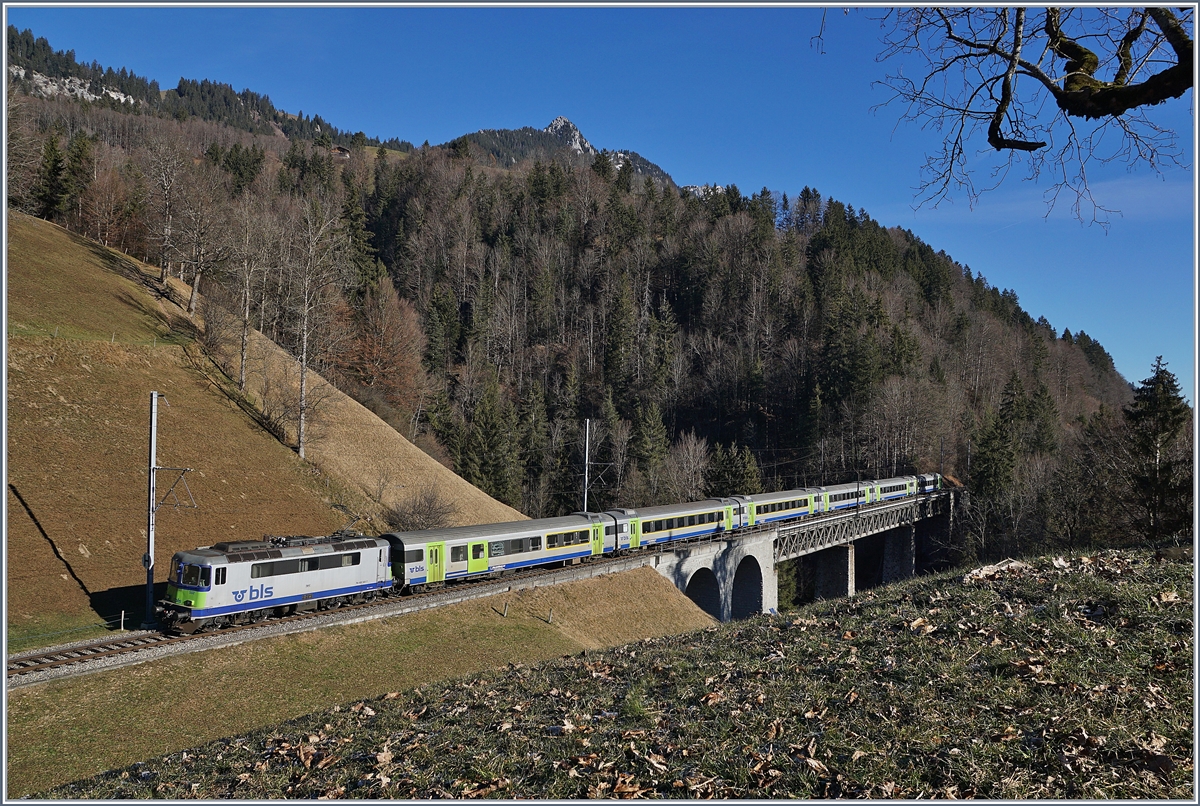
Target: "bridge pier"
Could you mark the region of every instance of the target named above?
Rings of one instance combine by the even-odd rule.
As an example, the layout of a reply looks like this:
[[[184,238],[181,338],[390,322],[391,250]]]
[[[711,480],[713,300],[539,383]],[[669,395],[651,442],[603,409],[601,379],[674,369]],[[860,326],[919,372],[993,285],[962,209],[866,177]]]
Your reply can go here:
[[[775,531],[728,540],[716,540],[691,546],[680,546],[655,557],[655,569],[671,581],[706,613],[723,622],[778,610],[778,577],[774,557]]]
[[[884,551],[882,571],[882,583],[885,584],[910,578],[915,575],[916,561],[916,532],[915,523],[888,531],[884,535]]]
[[[855,595],[855,548],[853,542],[841,545],[835,545],[818,552],[814,555],[815,565],[815,595],[817,599],[849,597]]]

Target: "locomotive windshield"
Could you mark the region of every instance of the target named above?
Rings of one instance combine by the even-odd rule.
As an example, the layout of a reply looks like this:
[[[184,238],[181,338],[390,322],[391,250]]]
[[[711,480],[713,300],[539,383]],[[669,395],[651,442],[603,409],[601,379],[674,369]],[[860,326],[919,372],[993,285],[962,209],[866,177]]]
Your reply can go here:
[[[209,587],[211,570],[210,566],[203,566],[181,563],[178,570],[179,584],[192,587]]]

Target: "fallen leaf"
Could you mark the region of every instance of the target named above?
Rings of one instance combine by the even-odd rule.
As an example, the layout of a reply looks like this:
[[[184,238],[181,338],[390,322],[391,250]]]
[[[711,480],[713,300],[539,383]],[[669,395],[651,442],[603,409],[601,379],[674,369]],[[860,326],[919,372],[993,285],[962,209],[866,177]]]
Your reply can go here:
[[[470,798],[477,798],[484,797],[496,791],[501,788],[508,786],[509,780],[505,778],[497,778],[472,788],[467,789],[462,792],[463,796]]]

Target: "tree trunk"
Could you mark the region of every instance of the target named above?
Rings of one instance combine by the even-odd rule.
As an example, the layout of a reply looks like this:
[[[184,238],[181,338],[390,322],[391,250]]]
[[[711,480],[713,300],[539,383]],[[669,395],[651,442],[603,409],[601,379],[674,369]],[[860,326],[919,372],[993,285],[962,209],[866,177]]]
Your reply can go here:
[[[203,272],[199,269],[194,278],[188,304],[188,314],[189,318],[194,318],[197,304],[200,285]]]

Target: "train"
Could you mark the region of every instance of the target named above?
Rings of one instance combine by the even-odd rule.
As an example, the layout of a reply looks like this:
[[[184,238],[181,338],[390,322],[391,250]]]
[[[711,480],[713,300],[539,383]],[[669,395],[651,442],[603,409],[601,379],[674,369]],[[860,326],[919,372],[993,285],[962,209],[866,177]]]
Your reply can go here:
[[[476,578],[496,577],[519,569],[576,563],[597,556],[619,554],[751,528],[787,523],[814,516],[934,492],[942,488],[942,477],[935,473],[820,487],[708,499],[680,504],[633,509],[621,508],[534,520],[386,533],[375,538],[344,529],[331,535],[267,537],[260,541],[225,542],[173,554],[165,597],[156,606],[158,621],[170,631],[185,632],[255,622],[267,617],[334,608]]]

